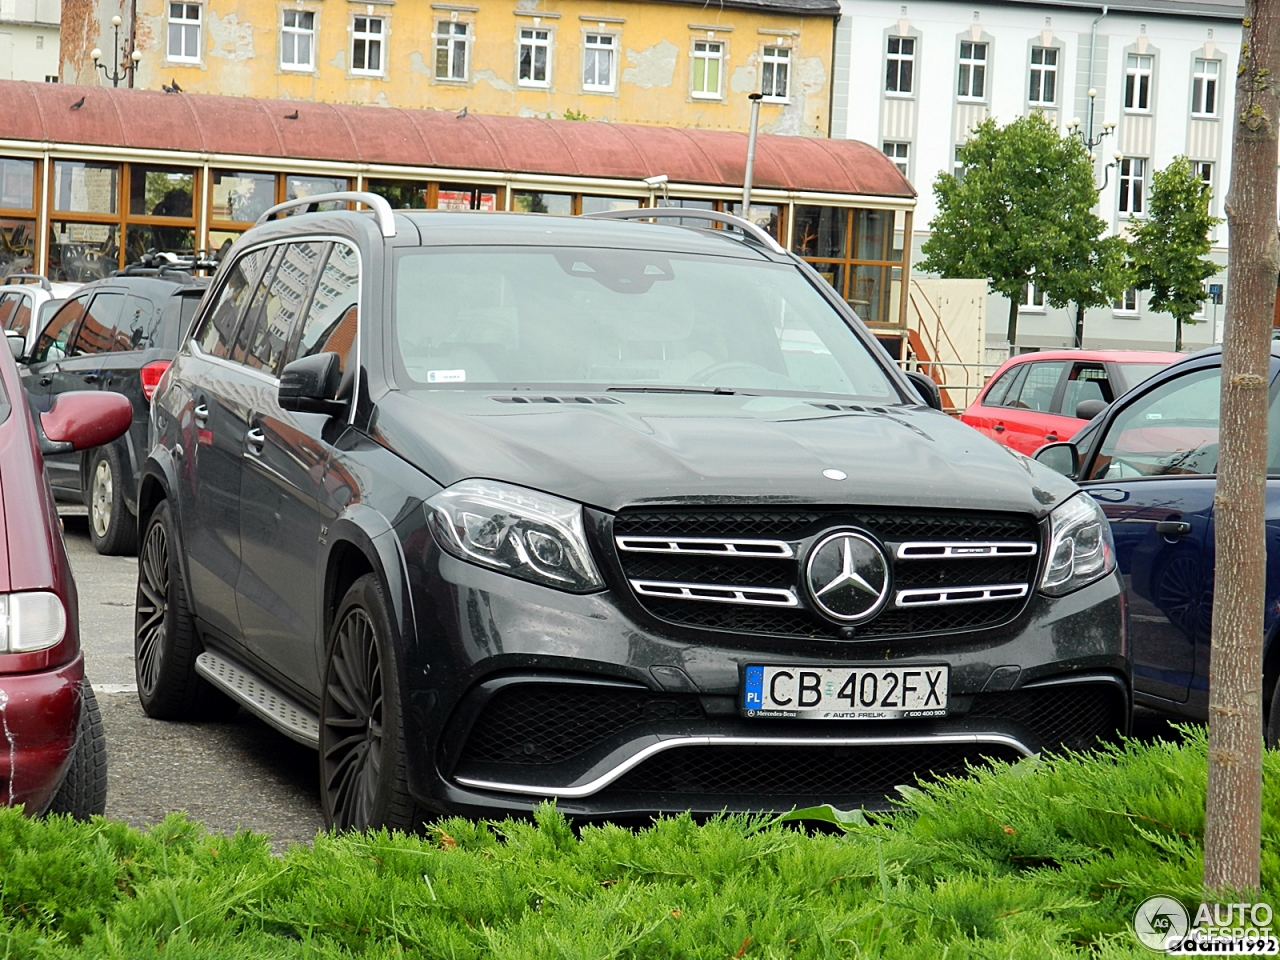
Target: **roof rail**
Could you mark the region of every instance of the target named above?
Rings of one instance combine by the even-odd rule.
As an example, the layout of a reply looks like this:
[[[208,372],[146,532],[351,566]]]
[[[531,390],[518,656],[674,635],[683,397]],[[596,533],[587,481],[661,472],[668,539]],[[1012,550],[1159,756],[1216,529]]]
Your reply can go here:
[[[361,191],[342,191],[297,198],[272,206],[255,221],[259,225],[272,220],[285,211],[302,207],[304,212],[313,212],[321,203],[338,201],[362,203],[373,210],[381,233],[384,238],[393,238],[396,234],[393,210],[385,198],[373,193]]]
[[[697,209],[689,209],[677,207],[652,207],[644,208],[595,212],[583,216],[589,218],[626,220],[660,219],[693,219],[719,223],[734,227],[775,253],[786,253],[785,249],[767,232],[754,223],[733,215]]]
[[[15,285],[20,284],[24,285],[37,280],[44,291],[52,292],[52,288],[48,278],[37,274],[24,272],[7,276],[2,280],[2,285]]]

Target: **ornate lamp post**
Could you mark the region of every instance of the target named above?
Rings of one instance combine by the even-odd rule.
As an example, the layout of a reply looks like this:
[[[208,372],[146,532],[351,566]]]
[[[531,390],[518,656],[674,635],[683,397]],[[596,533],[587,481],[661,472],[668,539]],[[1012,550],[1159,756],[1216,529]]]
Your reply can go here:
[[[107,66],[100,61],[104,52],[99,48],[94,48],[90,53],[96,67],[101,70],[106,78],[111,81],[113,87],[118,87],[121,80],[131,77],[142,58],[142,54],[136,49],[126,58],[119,41],[119,33],[122,22],[121,16],[117,15],[111,18],[114,33],[113,44],[113,53],[118,51],[117,63],[109,70]]]
[[[1068,134],[1077,136],[1088,151],[1091,161],[1097,163],[1098,157],[1094,151],[1102,144],[1105,138],[1114,134],[1116,123],[1109,121],[1103,123],[1100,131],[1095,137],[1094,132],[1095,105],[1098,92],[1095,88],[1089,88],[1088,93],[1089,101],[1087,122],[1083,130],[1080,118],[1072,118],[1068,123]],[[1096,189],[1101,190],[1106,187],[1110,169],[1117,165],[1123,157],[1121,153],[1117,152],[1113,156],[1113,161],[1105,166],[1102,184]]]

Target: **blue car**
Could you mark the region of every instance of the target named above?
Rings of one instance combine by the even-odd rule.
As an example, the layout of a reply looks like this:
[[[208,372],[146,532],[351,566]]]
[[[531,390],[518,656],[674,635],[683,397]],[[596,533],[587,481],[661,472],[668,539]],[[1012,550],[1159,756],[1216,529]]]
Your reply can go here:
[[[1136,703],[1199,720],[1207,719],[1211,614],[1215,566],[1214,503],[1219,436],[1221,348],[1216,346],[1172,365],[1112,403],[1069,442],[1050,444],[1037,451],[1034,458],[1074,478],[1102,507],[1110,521],[1125,590]],[[1266,516],[1267,560],[1263,702],[1268,747],[1280,743],[1280,643],[1274,642],[1280,620],[1280,414],[1280,341],[1272,341]]]

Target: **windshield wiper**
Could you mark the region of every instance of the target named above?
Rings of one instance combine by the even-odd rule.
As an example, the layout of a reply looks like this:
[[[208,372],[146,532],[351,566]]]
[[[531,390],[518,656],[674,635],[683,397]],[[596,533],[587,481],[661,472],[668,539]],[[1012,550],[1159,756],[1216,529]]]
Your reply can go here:
[[[633,386],[615,386],[606,388],[606,392],[654,393],[679,394],[728,395],[736,395],[738,391],[724,387],[712,387],[708,388],[688,386],[635,385]]]

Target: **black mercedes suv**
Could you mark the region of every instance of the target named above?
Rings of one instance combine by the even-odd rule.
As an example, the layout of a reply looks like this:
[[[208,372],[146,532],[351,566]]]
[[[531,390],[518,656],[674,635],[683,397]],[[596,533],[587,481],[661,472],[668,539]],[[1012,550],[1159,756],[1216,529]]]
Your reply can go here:
[[[412,826],[430,812],[498,816],[553,798],[567,815],[588,820],[675,811],[768,810],[812,803],[881,805],[896,786],[993,758],[1012,761],[1046,748],[1084,747],[1127,726],[1131,681],[1113,547],[1104,514],[1070,480],[992,442],[936,409],[936,392],[902,374],[822,277],[751,224],[704,212],[629,211],[595,218],[394,211],[378,197],[343,193],[293,204],[359,200],[372,211],[270,212],[231,249],[158,393],[141,493],[136,652],[139,699],[152,717],[194,717],[237,702],[318,752],[325,817],[336,826]]]

